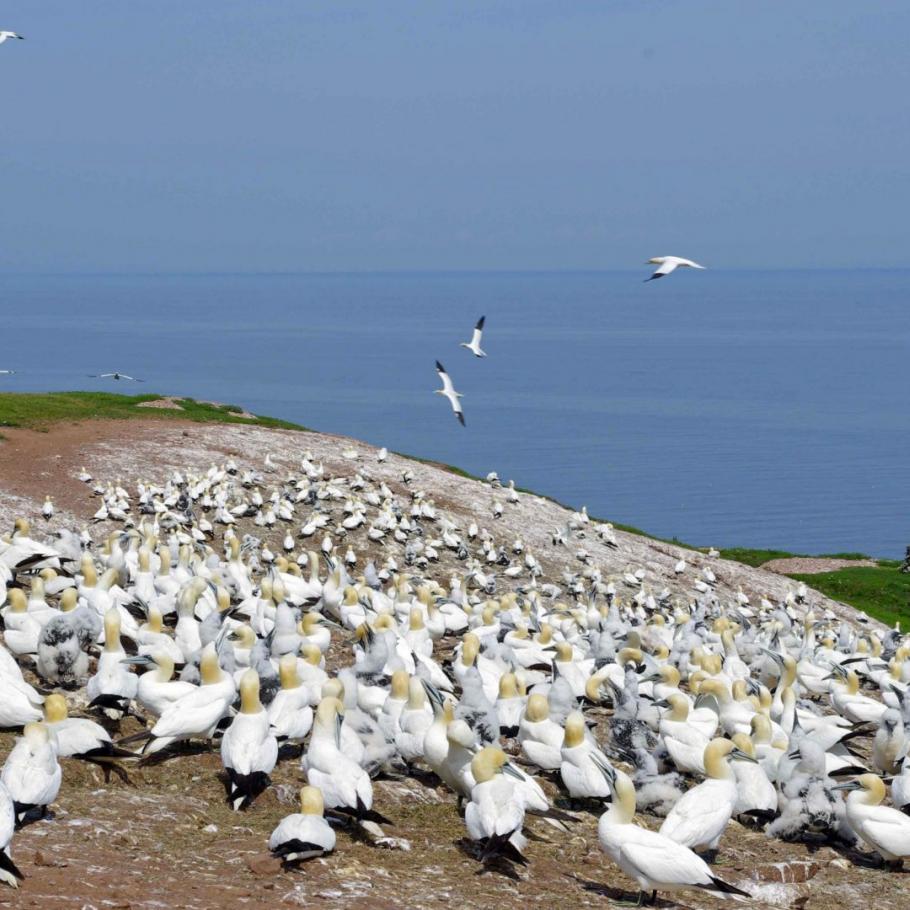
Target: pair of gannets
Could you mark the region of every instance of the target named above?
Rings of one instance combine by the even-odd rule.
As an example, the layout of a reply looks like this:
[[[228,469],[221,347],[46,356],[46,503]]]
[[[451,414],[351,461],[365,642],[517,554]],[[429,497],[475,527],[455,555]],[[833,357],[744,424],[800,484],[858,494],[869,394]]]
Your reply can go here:
[[[719,897],[748,898],[749,894],[715,876],[707,863],[687,846],[667,836],[662,832],[653,832],[634,824],[636,797],[634,785],[626,773],[599,759],[595,759],[612,795],[611,807],[600,817],[598,824],[598,837],[601,848],[640,888],[639,904],[643,902],[646,892],[652,892],[652,901],[658,891],[672,892],[699,889]]]

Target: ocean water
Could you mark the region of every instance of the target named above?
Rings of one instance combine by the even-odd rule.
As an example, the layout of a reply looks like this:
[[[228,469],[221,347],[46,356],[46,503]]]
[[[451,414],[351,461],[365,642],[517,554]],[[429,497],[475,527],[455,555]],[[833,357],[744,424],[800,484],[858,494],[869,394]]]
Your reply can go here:
[[[0,390],[106,389],[212,398],[485,474],[490,471],[603,517],[698,545],[779,547],[800,552],[860,551],[898,557],[910,539],[910,271],[686,272],[645,284],[641,273],[441,273],[298,275],[4,276],[0,293],[0,367],[20,372],[0,379]],[[442,360],[463,396],[467,427],[458,426],[445,400],[436,395],[435,359]],[[483,361],[460,348],[481,313],[487,316]],[[106,383],[85,376],[116,369],[143,378],[146,385]]]

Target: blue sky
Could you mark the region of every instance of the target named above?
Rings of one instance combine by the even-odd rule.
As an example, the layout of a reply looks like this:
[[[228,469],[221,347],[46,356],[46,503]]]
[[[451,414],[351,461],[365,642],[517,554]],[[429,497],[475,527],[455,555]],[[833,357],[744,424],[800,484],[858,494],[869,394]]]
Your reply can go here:
[[[906,217],[910,201],[910,120],[907,113],[909,3],[846,0],[735,2],[731,0],[540,0],[308,2],[304,0],[161,0],[157,2],[8,0],[0,7],[0,27],[21,32],[27,40],[0,45],[2,83],[0,271],[195,271],[639,268],[647,257],[673,252],[724,268],[909,266]]]

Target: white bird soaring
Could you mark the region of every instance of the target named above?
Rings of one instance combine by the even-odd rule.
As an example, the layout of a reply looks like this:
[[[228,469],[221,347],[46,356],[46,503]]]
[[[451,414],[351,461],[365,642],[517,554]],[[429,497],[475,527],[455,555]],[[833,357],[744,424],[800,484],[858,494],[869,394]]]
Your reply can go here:
[[[691,260],[674,256],[662,256],[649,259],[647,264],[654,264],[658,266],[654,273],[644,281],[649,281],[667,276],[674,272],[677,268],[684,267],[699,269],[705,269],[705,267]]]
[[[440,362],[436,360],[436,369],[443,384],[443,389],[434,391],[434,394],[439,394],[445,396],[449,401],[456,417],[462,426],[466,426],[460,399],[463,396],[455,390],[451,379]]]
[[[481,358],[487,356],[480,346],[485,320],[485,316],[481,316],[475,326],[470,343],[461,343],[460,346],[470,350],[476,357]]]
[[[23,36],[19,35],[12,31],[3,30],[5,31],[0,31],[0,45],[9,39],[13,39],[24,40]],[[13,371],[1,371],[5,373]]]
[[[104,379],[108,378],[117,381],[123,381],[144,382],[145,380],[136,378],[120,372],[110,372],[112,373],[96,374],[87,374],[91,378],[100,378]]]

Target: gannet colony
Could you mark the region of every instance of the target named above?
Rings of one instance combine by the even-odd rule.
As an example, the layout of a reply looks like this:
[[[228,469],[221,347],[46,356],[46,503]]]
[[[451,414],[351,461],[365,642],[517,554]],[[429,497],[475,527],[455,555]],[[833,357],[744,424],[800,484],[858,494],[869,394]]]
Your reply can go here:
[[[785,578],[624,532],[489,477],[479,482],[337,437],[242,427],[199,427],[187,436],[176,422],[153,428],[159,477],[138,463],[143,446],[106,453],[111,476],[97,476],[100,455],[72,475],[94,519],[84,524],[52,502],[31,504],[0,541],[0,727],[19,733],[0,772],[0,879],[28,891],[16,858],[21,827],[54,826],[61,782],[81,760],[128,778],[146,767],[177,768],[201,749],[219,755],[224,804],[241,819],[257,812],[279,770],[295,781],[293,803],[262,846],[305,885],[312,862],[344,864],[349,845],[366,840],[381,864],[387,848],[418,852],[383,793],[388,781],[449,791],[464,855],[488,876],[510,876],[518,898],[545,860],[593,818],[602,857],[583,874],[640,901],[688,890],[688,902],[769,899],[745,868],[725,866],[725,846],[735,829],[776,844],[831,846],[888,878],[910,850],[910,771],[905,724],[910,716],[910,647],[903,637]],[[201,440],[225,455],[207,467]],[[0,499],[0,515],[11,518],[10,500]]]

